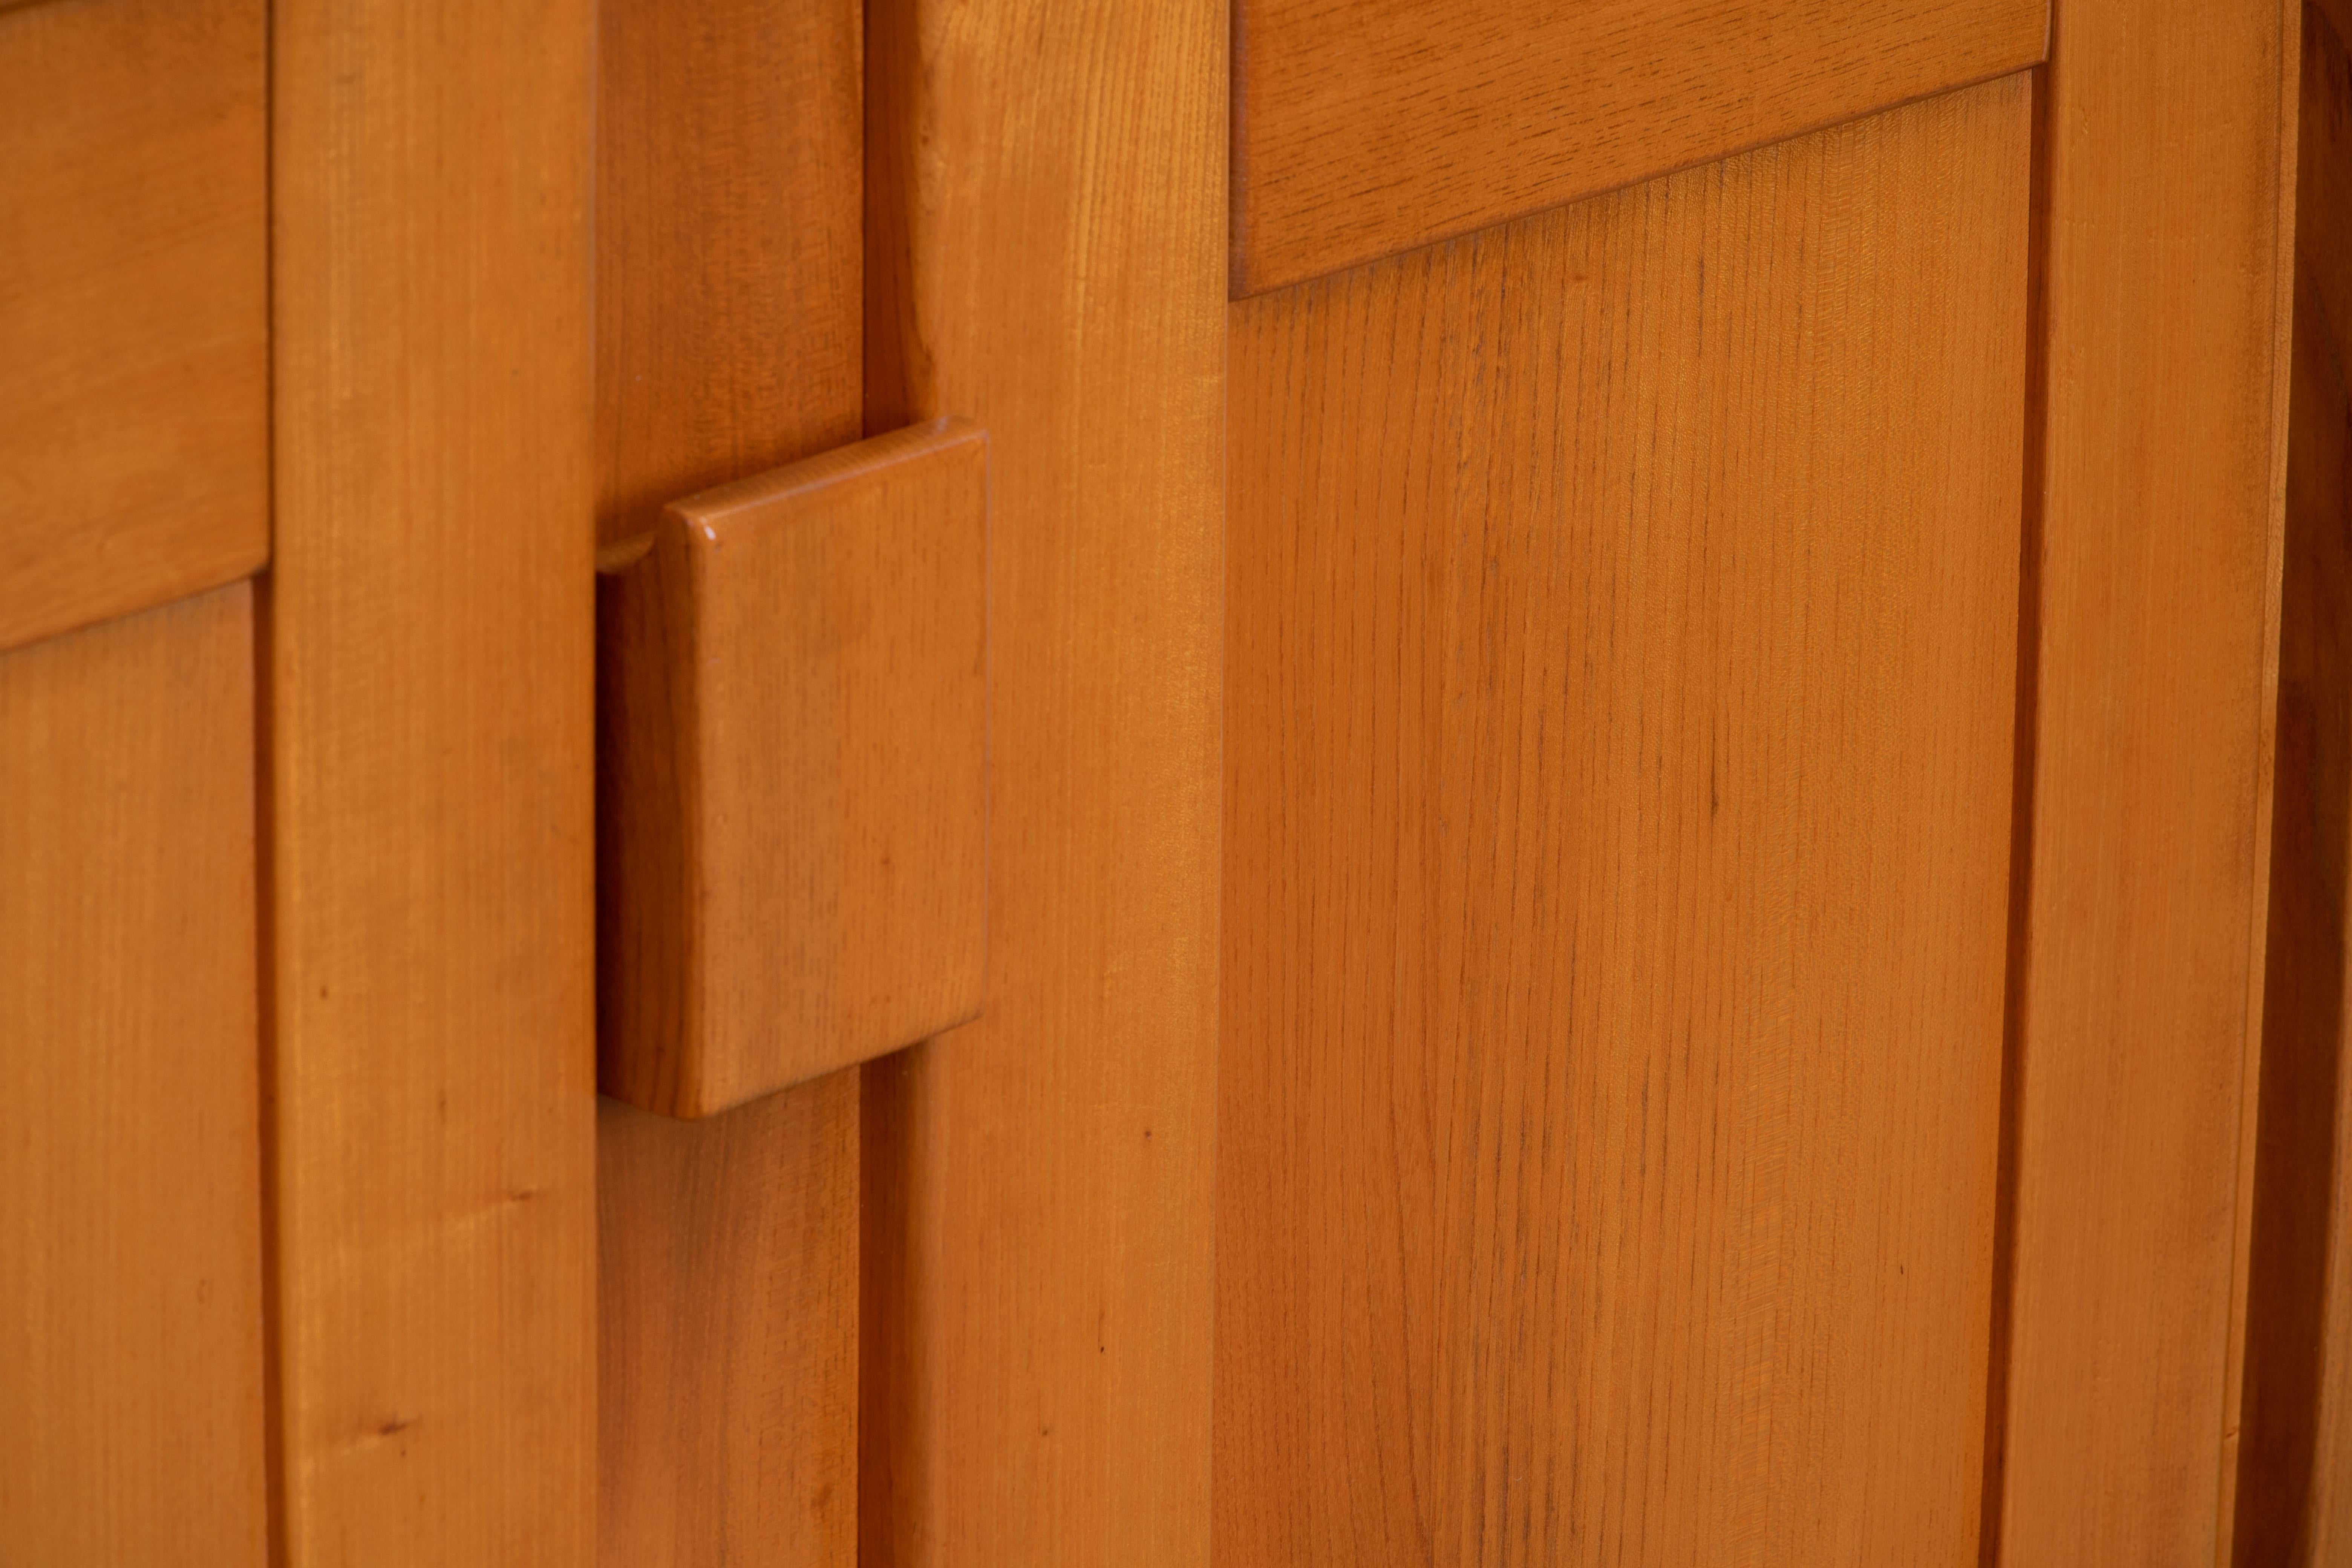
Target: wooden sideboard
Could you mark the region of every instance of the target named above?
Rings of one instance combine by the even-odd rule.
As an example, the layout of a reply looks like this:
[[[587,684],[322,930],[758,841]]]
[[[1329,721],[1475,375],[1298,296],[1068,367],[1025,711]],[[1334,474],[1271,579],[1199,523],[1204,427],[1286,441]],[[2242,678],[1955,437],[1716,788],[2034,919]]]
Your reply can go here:
[[[2352,1549],[2352,1304],[2343,916],[2352,824],[2351,18],[2342,0],[2221,7],[2179,0],[35,0],[0,6],[0,1563],[903,1568],[1666,1564],[2324,1565]]]

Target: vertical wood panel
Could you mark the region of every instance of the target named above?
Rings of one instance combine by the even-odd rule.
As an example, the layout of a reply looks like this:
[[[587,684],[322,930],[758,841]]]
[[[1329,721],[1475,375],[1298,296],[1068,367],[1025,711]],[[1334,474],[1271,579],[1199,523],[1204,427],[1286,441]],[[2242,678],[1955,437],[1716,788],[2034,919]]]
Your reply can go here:
[[[869,1565],[1201,1565],[1208,1554],[1208,1519],[1224,266],[1226,16],[1220,0],[1155,4],[873,0],[870,10],[868,429],[946,413],[987,427],[991,457],[988,992],[981,1021],[868,1069],[862,1556]]]
[[[0,1559],[66,1568],[121,1563],[259,1568],[265,1551],[260,1162],[257,1110],[253,637],[251,590],[241,584],[0,656]]]
[[[2234,1559],[2242,1568],[2314,1568],[2352,1557],[2352,1222],[2347,1163],[2352,1078],[2344,1073],[2348,897],[2352,897],[2352,398],[2347,392],[2352,329],[2352,56],[2319,7],[2304,6],[2294,307],[2275,773],[2257,1159]]]
[[[1964,1563],[1975,1556],[2004,977],[2028,184],[2028,79],[2020,75],[1233,308],[1223,1032],[1219,1186],[1216,1555],[1230,1563]]]
[[[612,0],[599,8],[597,285],[597,475],[600,536],[608,542],[649,529],[668,501],[857,439],[861,397],[863,7],[853,0]]]
[[[852,0],[781,5],[757,1],[610,0],[599,8],[596,406],[599,533],[609,542],[647,528],[668,501],[857,439],[862,405],[863,7]],[[859,1106],[855,1073],[798,1087],[699,1125],[667,1128],[607,1105],[600,1122],[600,1558],[609,1565],[846,1564],[853,1560]],[[601,929],[618,931],[617,910],[605,908]]]
[[[586,1564],[593,1545],[593,563],[590,231],[593,10],[587,1],[279,0],[273,6],[274,327],[277,534],[268,632],[276,1305],[284,1550],[289,1564]]]
[[[2277,3],[2215,7],[2187,0],[2071,0],[2058,7],[2047,79],[2049,160],[2040,619],[2032,834],[2020,1020],[2019,1163],[2000,1551],[2013,1565],[2205,1564],[2226,1553],[2235,1458],[2238,1327],[2249,1226],[2252,1086],[2261,1006],[2283,473],[2287,184],[2281,155],[2293,145],[2293,10]]]

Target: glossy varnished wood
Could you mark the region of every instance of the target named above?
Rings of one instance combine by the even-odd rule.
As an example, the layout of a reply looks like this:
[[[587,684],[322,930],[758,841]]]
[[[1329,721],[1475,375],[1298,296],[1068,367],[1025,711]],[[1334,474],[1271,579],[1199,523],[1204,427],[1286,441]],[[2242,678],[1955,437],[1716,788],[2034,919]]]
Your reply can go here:
[[[277,0],[273,3],[275,471],[278,527],[267,631],[269,979],[280,1521],[286,1564],[587,1565],[594,1546],[595,1336],[593,982],[593,569],[590,229],[593,9],[586,1]]]
[[[2273,838],[2257,1160],[2234,1557],[2242,1568],[2317,1568],[2352,1556],[2352,1076],[2346,1073],[2347,897],[2352,897],[2352,53],[2318,6],[2305,5],[2303,21],[2294,307]]]
[[[600,531],[608,542],[646,529],[671,500],[857,439],[860,383],[862,7],[854,0],[772,5],[761,0],[609,0],[598,7],[597,478]]]
[[[979,1022],[868,1068],[862,1560],[882,1566],[1200,1567],[1207,1562],[1223,354],[1226,15],[1216,0],[963,5],[958,0],[874,0],[869,6],[869,429],[953,412],[988,429],[991,475],[988,993]]]
[[[250,574],[267,558],[269,535],[267,315],[266,9],[261,0],[55,0],[0,16],[0,648],[210,588]]]
[[[856,1525],[858,1076],[845,1072],[703,1121],[685,1123],[606,1100],[599,1114],[601,1260],[606,1275],[601,1364],[601,1560],[636,1568],[775,1564],[782,1568],[845,1568],[853,1559]]]
[[[2048,68],[2044,382],[2031,432],[2040,465],[2029,879],[2020,952],[2014,1268],[2005,1376],[2005,1451],[1995,1478],[2002,1560],[2018,1567],[2206,1564],[2229,1552],[2258,1036],[2263,988],[2284,456],[2296,13],[2278,4],[2213,7],[2186,0],[2072,0],[2059,7]]]
[[[2048,0],[1909,0],[1898,5],[1747,0],[1605,0],[1600,4],[1530,6],[1490,0],[1234,0],[1233,291],[1237,298],[1425,244],[2023,67],[2042,58]]]
[[[2028,207],[2029,79],[2020,75],[1232,307],[1223,1037],[1219,1106],[1216,1561],[1270,1565],[1401,1560],[1446,1564],[1974,1563],[1990,1279],[2009,845]]]
[[[266,1539],[257,1013],[252,593],[241,584],[0,656],[0,1559],[68,1568],[127,1563],[261,1568]]]
[[[948,419],[870,439],[670,505],[641,555],[600,584],[599,1084],[606,1094],[670,1116],[700,1117],[909,1045],[971,1019],[981,1008],[983,959],[986,438],[975,426]]]

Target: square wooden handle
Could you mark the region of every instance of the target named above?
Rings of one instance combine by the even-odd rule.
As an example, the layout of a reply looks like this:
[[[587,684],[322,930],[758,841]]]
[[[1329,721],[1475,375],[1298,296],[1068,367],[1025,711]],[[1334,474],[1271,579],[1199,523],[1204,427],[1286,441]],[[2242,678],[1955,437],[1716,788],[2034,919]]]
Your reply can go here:
[[[616,1099],[674,1117],[703,1116],[922,1039],[977,1016],[983,988],[986,440],[978,426],[949,419],[886,435],[672,504],[654,531],[602,561],[598,613],[599,1089]]]

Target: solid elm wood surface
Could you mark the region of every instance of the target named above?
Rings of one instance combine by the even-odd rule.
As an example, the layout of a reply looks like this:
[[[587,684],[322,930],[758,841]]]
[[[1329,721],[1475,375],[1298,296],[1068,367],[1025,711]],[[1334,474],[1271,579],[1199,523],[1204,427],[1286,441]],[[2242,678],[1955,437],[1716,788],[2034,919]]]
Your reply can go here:
[[[597,502],[601,539],[609,542],[648,529],[665,505],[694,492],[856,440],[860,436],[862,9],[856,0],[773,5],[756,0],[612,0],[599,7],[597,174]]]
[[[596,1507],[593,821],[593,565],[590,234],[593,9],[585,0],[273,0],[276,545],[266,631],[269,972],[278,1480],[285,1563],[587,1566],[593,1557]]]
[[[599,6],[596,405],[598,533],[609,542],[648,529],[671,500],[855,440],[861,435],[862,9],[851,0],[800,5],[611,0]],[[681,1552],[723,1541],[730,1563],[847,1568],[857,1553],[855,1518],[807,1487],[772,1493],[759,1478],[791,1477],[835,1451],[841,1411],[856,1405],[856,1325],[822,1316],[788,1333],[746,1315],[709,1316],[698,1302],[748,1300],[776,1279],[811,1301],[856,1298],[858,1266],[856,1169],[835,1157],[857,1146],[857,1097],[820,1080],[707,1125],[621,1139],[633,1121],[607,1110],[599,1133],[600,1538],[604,1561],[634,1568],[666,1540]],[[740,1217],[805,1201],[829,1205],[829,1217],[747,1228]],[[623,1215],[658,1215],[692,1232],[658,1239],[618,1228]],[[791,1391],[747,1423],[735,1386]],[[697,1533],[669,1534],[675,1521],[694,1521]]]
[[[2019,999],[2016,1206],[2000,1498],[2000,1560],[2014,1564],[2209,1564],[2229,1553],[2264,945],[2285,408],[2295,26],[2278,5],[2212,7],[2184,0],[2072,0],[2060,7],[2048,66],[2044,385],[2032,436],[2041,453],[2031,854]]]
[[[2345,1072],[2347,897],[2352,897],[2352,54],[2316,5],[2303,11],[2294,334],[2266,979],[2234,1558],[2244,1568],[2339,1563],[2352,1551],[2352,1255],[2347,1154],[2352,1154],[2352,1076]]]
[[[852,1561],[856,1529],[858,1076],[840,1073],[699,1122],[683,1122],[605,1100],[599,1110],[601,1263],[605,1274],[601,1373],[600,1556],[607,1563],[649,1568],[771,1564],[798,1568]]]
[[[259,0],[59,0],[0,16],[0,161],[7,188],[0,205],[0,648],[195,593],[249,574],[267,559],[269,539],[266,9]]]
[[[1242,298],[2016,69],[2042,58],[2048,0],[1912,0],[1866,6],[1845,0],[1616,0],[1537,8],[1500,0],[1234,0],[1231,291]]]
[[[1215,1561],[1239,1563],[1974,1563],[1984,1402],[2006,934],[2028,213],[2029,78],[2018,75],[1232,307],[1223,1039],[1219,1084]]]
[[[987,440],[975,426],[948,419],[866,441],[673,503],[641,557],[600,582],[599,1081],[604,1093],[670,1116],[700,1117],[919,1041],[975,1016],[982,998]]]
[[[871,1568],[1200,1564],[1207,1560],[1223,506],[1226,18],[1221,3],[877,0],[869,7],[868,429],[953,412],[987,428],[991,481],[987,999],[978,1022],[868,1068],[861,1558]]]
[[[0,1559],[71,1568],[122,1563],[260,1568],[266,1550],[260,1169],[257,1116],[253,616],[251,589],[242,584],[0,656]]]

